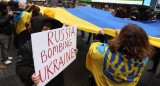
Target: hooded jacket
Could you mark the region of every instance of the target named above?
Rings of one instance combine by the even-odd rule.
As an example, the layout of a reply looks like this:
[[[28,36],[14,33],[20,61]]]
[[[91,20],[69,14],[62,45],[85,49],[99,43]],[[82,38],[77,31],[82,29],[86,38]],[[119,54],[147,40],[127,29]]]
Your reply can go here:
[[[29,22],[31,18],[31,14],[25,11],[22,11],[20,14],[20,15],[15,14],[14,17],[14,22],[16,33],[19,34],[23,31],[27,30],[27,27],[26,29],[25,24]]]
[[[2,34],[11,35],[13,30],[11,29],[13,29],[12,26],[11,21],[12,17],[8,14],[4,14],[0,13],[0,34]]]
[[[54,29],[62,27],[63,25],[60,21],[56,20],[56,19],[45,16],[39,15],[40,16],[33,17],[31,21],[31,31],[32,33],[41,32],[41,31],[43,27],[46,23],[51,23],[52,25],[51,29]]]
[[[97,86],[135,86],[138,82],[146,64],[148,60],[148,58],[144,58],[143,60],[140,60],[136,58],[131,58],[125,55],[120,52],[111,52],[109,48],[108,49],[108,44],[104,43],[105,44],[98,42],[94,42],[96,43],[92,43],[90,47],[87,55],[86,66],[92,73],[96,82]]]
[[[26,86],[32,86],[34,84],[31,78],[32,76],[35,72],[32,54],[32,46],[31,41],[29,41],[21,48],[20,49],[20,55],[23,57],[19,58],[19,60],[16,65],[16,72],[19,76],[22,82],[23,81],[25,85]],[[63,24],[59,21],[55,19],[49,17],[43,16],[37,16],[33,18],[32,17],[31,24],[31,29],[32,33],[41,32],[41,31],[43,27],[45,22],[53,23],[52,24],[53,27],[51,28],[54,29],[62,27]],[[63,81],[64,81],[63,77],[63,73],[60,73],[60,74],[50,81],[47,85],[48,86],[62,86],[64,85]]]
[[[0,34],[2,34],[11,35],[12,31],[12,26],[10,20],[12,19],[11,15],[10,15],[6,12],[2,12],[4,13],[0,13]],[[0,2],[0,11],[3,11],[7,9],[7,6],[2,2]]]

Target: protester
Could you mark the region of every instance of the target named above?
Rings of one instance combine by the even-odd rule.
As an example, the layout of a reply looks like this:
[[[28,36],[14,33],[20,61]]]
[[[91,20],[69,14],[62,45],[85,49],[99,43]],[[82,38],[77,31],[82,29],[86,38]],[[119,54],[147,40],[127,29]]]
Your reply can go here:
[[[157,19],[157,14],[153,14],[151,18],[150,17],[150,21],[156,21]]]
[[[105,9],[106,11],[110,11],[110,9],[108,5],[105,5]]]
[[[40,10],[41,9],[37,6],[33,5],[32,8],[32,15],[29,22],[25,22],[27,23],[25,25],[29,33],[31,33],[30,29],[31,25],[30,26],[31,20],[33,17],[41,15]],[[30,36],[29,35],[29,37],[30,37]]]
[[[30,39],[30,34],[28,30],[25,25],[25,24],[29,22],[31,18],[31,14],[25,11],[21,11],[20,14],[15,14],[14,19],[15,30],[17,35],[18,42],[19,44],[18,43],[19,47],[20,47],[24,45],[27,41],[28,40]]]
[[[148,21],[150,17],[150,14],[149,9],[145,9],[147,10],[141,12],[140,15],[139,20],[142,21]]]
[[[121,31],[118,29],[116,30],[117,34],[116,33],[117,37],[112,39],[113,40],[109,40],[108,44],[104,43],[96,42],[97,43],[92,43],[88,52],[86,62],[86,66],[92,73],[96,82],[97,86],[135,86],[138,82],[141,75],[148,60],[147,56],[148,57],[151,57],[153,53],[153,48],[149,43],[149,41],[146,32],[140,27],[136,25],[132,24],[127,24],[129,25],[124,26]]]
[[[133,8],[131,13],[130,16],[131,20],[138,21],[139,19],[139,14],[137,8]]]
[[[107,5],[105,5],[105,10],[111,12],[114,16],[115,14],[115,13],[114,9],[112,9]]]
[[[122,18],[123,14],[122,8],[120,7],[118,7],[116,11],[116,15],[114,16]]]
[[[0,38],[1,52],[1,58],[3,59],[1,59],[4,64],[10,64],[12,61],[9,60],[13,58],[12,57],[8,57],[9,47],[9,46],[11,42],[12,33],[13,29],[12,31],[13,28],[12,25],[10,21],[12,20],[14,15],[12,11],[10,11],[8,12],[7,6],[4,4],[6,3],[0,2]]]
[[[25,84],[25,86],[32,86],[34,84],[38,84],[39,80],[39,76],[35,74],[35,72],[32,54],[32,48],[31,41],[30,41],[26,43],[25,44],[20,50],[20,55],[22,56],[21,60],[20,58],[16,65],[16,71],[20,78]],[[53,29],[59,28],[62,27],[63,24],[59,21],[55,19],[45,16],[44,16],[38,15],[40,16],[33,17],[31,21],[31,32],[34,33],[48,30]],[[48,86],[64,86],[64,83],[63,72],[62,72],[58,75],[52,80],[46,85]]]

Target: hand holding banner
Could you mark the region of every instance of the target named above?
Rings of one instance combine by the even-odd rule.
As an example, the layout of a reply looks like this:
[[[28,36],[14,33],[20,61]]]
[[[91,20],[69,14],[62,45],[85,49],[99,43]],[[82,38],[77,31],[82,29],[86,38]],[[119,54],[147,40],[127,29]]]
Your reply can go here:
[[[42,86],[46,85],[49,81],[55,77],[62,71],[71,63],[76,59],[76,54],[74,53],[74,49],[76,49],[76,45],[77,31],[77,26],[68,26],[70,27],[65,27],[57,29],[47,31],[31,34],[32,42],[32,46],[33,54],[34,64],[36,75],[39,75],[40,79],[40,84],[39,82],[38,86]]]

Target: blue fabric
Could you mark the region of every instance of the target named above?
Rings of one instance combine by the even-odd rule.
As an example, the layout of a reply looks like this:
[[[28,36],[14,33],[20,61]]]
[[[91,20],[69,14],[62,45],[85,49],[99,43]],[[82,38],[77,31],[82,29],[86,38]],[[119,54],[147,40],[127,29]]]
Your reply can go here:
[[[81,7],[77,8],[74,8],[70,9],[72,8],[64,9],[66,10],[75,16],[87,21],[93,24],[102,28],[118,29],[122,29],[122,27],[129,23],[136,24],[141,27],[146,31],[147,35],[160,38],[160,33],[159,35],[160,29],[158,28],[157,27],[157,26],[155,28],[154,24],[148,25],[148,23],[144,23],[143,21],[143,23],[139,22],[126,19],[122,18],[115,17],[114,15],[107,11],[94,8],[90,7]],[[157,24],[159,28],[160,24],[158,25],[158,22]]]
[[[106,71],[106,67],[109,51],[110,53],[110,49],[108,48],[105,55],[103,67],[103,73],[114,82],[117,83],[123,83],[124,81],[124,80],[119,82],[114,79],[114,76],[113,76],[109,73]],[[107,70],[113,73],[116,72],[110,67],[112,66],[109,66],[109,70]],[[119,75],[119,74],[118,73],[118,75]]]
[[[105,42],[104,44],[101,44],[95,48],[102,54],[105,52],[105,48],[108,46]]]
[[[108,48],[107,48],[104,59],[103,66],[103,71],[104,75],[106,75],[109,79],[115,83],[119,84],[120,83],[128,82],[132,82],[138,79],[136,79],[137,75],[138,77],[140,73],[140,69],[141,71],[142,69],[147,61],[148,61],[148,58],[143,59],[143,63],[142,60],[138,60],[137,62],[137,58],[133,58],[127,57],[126,58],[128,58],[127,65],[126,63],[126,59],[125,60],[122,54],[122,53],[119,52],[115,53],[111,53],[110,49]],[[116,62],[117,60],[116,60],[115,61],[115,56],[118,60],[118,62]],[[102,47],[103,44],[101,44],[101,47]],[[98,48],[98,49],[102,49],[103,48]],[[128,70],[125,68],[128,67]],[[117,77],[113,76],[116,75],[117,75]],[[136,64],[136,68],[134,67]],[[124,76],[123,78],[120,76]],[[113,64],[113,59],[114,61],[114,62]],[[115,72],[118,71],[117,73]],[[119,68],[120,67],[122,68]]]
[[[20,14],[20,15],[15,14],[14,17],[14,21],[16,21],[17,22],[22,16],[25,11],[22,11]]]
[[[160,20],[155,21],[154,22],[152,21],[138,21],[140,22],[151,26],[154,27],[160,28]]]

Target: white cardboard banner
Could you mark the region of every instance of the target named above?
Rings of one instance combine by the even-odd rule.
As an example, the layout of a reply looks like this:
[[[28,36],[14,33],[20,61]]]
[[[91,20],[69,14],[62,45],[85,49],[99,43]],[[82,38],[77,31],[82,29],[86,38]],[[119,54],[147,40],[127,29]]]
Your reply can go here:
[[[36,75],[39,75],[40,77],[40,81],[38,85],[39,86],[43,86],[45,85],[51,80],[55,77],[62,71],[70,64],[76,59],[76,54],[74,53],[74,49],[76,49],[77,30],[77,26],[76,25],[74,26],[65,27],[61,28],[52,30],[41,32],[31,34],[32,44],[33,55],[35,71]]]

